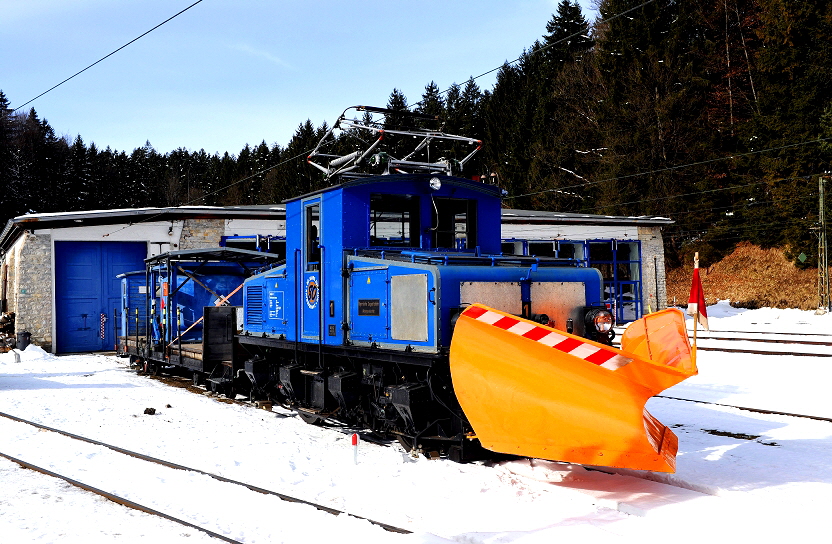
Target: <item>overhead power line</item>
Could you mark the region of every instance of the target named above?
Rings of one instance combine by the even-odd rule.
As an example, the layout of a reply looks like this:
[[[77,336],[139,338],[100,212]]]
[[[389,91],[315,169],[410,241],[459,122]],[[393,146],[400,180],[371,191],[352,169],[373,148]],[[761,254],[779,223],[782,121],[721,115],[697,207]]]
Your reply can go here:
[[[595,26],[603,25],[648,5],[657,0],[648,0],[640,4],[631,8],[611,16],[608,18],[595,21]],[[579,31],[549,44],[547,44],[529,53],[531,55],[537,54],[550,48],[577,37],[581,37],[585,35],[585,31]],[[503,66],[501,65],[470,79],[475,80],[500,69]],[[523,59],[522,55],[506,64],[515,64]]]
[[[197,0],[197,1],[147,31],[108,54],[45,91],[17,107],[12,111],[17,111],[67,82],[96,65],[145,36],[202,2],[204,0]]]
[[[503,199],[508,200],[525,197],[534,196],[545,193],[554,192],[586,187],[606,182],[619,181],[630,178],[649,175],[688,168],[732,159],[736,159],[773,151],[778,151],[794,147],[825,142],[832,141],[832,138],[819,138],[817,139],[770,148],[761,149],[744,153],[736,153],[722,157],[679,165],[670,166],[662,168],[630,174],[623,175],[569,186],[543,190],[524,194],[508,196]]]

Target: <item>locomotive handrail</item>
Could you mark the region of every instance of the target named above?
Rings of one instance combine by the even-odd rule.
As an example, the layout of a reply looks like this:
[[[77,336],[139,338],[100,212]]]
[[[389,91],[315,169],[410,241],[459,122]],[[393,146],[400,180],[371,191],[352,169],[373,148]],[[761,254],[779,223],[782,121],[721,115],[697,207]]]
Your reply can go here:
[[[570,258],[561,258],[498,254],[482,255],[475,250],[458,251],[450,250],[435,251],[427,250],[376,248],[355,248],[350,251],[353,256],[376,258],[383,260],[397,260],[415,263],[443,265],[460,264],[496,266],[523,266],[534,265],[545,267],[575,266],[579,264],[577,260]]]
[[[323,308],[325,297],[325,276],[323,263],[325,262],[326,249],[324,245],[319,243],[318,247],[320,251],[320,258],[321,266],[319,271],[320,281],[318,292],[318,366],[322,369],[324,368],[323,357],[323,351],[322,347],[324,335],[324,313]]]

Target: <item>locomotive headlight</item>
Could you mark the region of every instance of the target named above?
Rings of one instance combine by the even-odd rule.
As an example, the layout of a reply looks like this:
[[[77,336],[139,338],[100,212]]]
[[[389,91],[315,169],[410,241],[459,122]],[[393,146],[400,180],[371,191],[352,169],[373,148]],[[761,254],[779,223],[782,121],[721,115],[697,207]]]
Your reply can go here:
[[[432,177],[429,181],[429,185],[432,190],[437,191],[441,188],[441,180],[437,177]]]
[[[614,322],[613,314],[605,309],[595,308],[587,312],[586,317],[586,325],[595,327],[595,330],[601,333],[607,333],[612,329]]]
[[[606,311],[602,311],[595,316],[593,320],[595,328],[600,332],[608,332],[612,328],[613,324],[613,318],[611,313]]]

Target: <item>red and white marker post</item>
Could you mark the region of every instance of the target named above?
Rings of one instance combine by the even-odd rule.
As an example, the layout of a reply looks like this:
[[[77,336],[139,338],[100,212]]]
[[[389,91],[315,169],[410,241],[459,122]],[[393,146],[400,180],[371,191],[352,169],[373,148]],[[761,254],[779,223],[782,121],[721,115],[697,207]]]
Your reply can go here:
[[[357,466],[358,460],[358,450],[359,436],[357,433],[353,433],[352,436],[352,443],[354,454],[354,464],[356,464]]]

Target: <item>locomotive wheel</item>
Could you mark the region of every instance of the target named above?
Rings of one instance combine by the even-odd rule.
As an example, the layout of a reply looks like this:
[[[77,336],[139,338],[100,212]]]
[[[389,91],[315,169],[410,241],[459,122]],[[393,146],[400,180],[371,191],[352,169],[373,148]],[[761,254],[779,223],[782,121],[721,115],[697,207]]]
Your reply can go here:
[[[399,443],[404,449],[408,453],[412,452],[413,446],[413,439],[410,437],[401,434],[397,434],[396,436]]]
[[[316,415],[305,411],[297,410],[298,415],[305,423],[318,426],[323,423],[323,419]]]
[[[227,384],[225,388],[224,393],[227,398],[232,400],[236,399],[236,395],[237,393],[232,380],[229,384]]]

